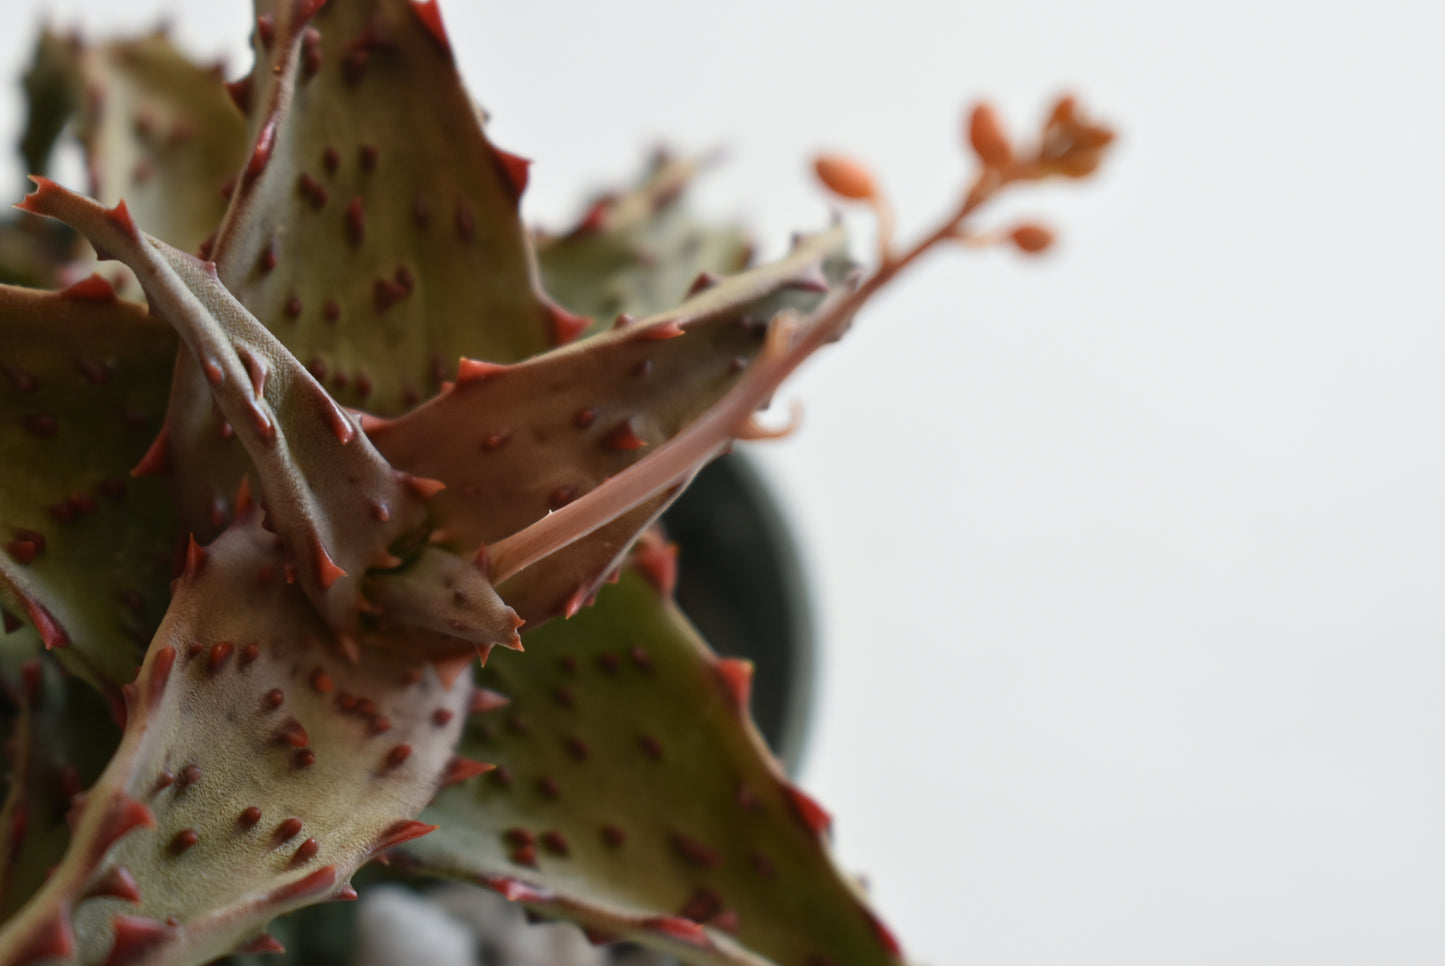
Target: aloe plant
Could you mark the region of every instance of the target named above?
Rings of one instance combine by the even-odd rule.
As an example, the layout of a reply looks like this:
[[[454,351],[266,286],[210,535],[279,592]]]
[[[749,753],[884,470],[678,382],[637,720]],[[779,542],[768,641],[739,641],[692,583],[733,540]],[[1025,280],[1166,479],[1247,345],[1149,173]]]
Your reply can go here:
[[[886,199],[863,167],[840,156],[817,159],[819,180],[840,202],[869,205],[880,223],[874,265],[855,265],[838,226],[799,237],[787,257],[755,268],[738,231],[694,224],[678,200],[698,164],[661,158],[637,187],[605,196],[568,233],[532,239],[517,216],[528,164],[492,145],[457,75],[437,4],[385,0],[258,0],[252,73],[230,85],[156,35],[95,45],[46,34],[27,80],[32,113],[23,148],[36,186],[0,231],[0,542],[0,666],[11,769],[0,824],[0,963],[196,963],[238,952],[281,952],[268,924],[292,910],[354,896],[353,874],[380,859],[395,876],[446,876],[486,886],[546,917],[574,920],[596,941],[637,940],[698,964],[887,964],[903,960],[898,943],[828,856],[829,813],[785,776],[749,721],[750,664],[713,655],[671,601],[674,560],[655,521],[700,467],[742,439],[771,435],[753,417],[797,366],[842,335],[863,303],[922,255],[944,245],[1001,243],[1038,253],[1052,237],[1038,225],[976,230],[974,212],[1013,184],[1092,173],[1112,135],[1060,100],[1032,146],[1014,146],[986,105],[973,111],[965,134],[978,170],[935,230],[910,247],[895,246]],[[42,177],[54,141],[74,134],[87,152],[89,198]]]

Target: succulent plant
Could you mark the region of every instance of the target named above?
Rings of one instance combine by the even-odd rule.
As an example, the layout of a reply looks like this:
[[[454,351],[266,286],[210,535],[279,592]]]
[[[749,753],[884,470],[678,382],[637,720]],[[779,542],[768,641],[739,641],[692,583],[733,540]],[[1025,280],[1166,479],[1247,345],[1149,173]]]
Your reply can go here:
[[[1051,238],[1037,225],[975,233],[973,213],[1007,185],[1091,173],[1111,136],[1061,100],[1032,148],[1014,147],[987,106],[974,111],[967,131],[979,172],[936,230],[908,249],[893,246],[887,205],[870,174],[844,157],[819,158],[817,176],[838,199],[871,205],[881,228],[876,266],[857,268],[838,226],[800,237],[787,257],[756,268],[738,231],[693,224],[679,200],[698,163],[661,157],[637,187],[602,197],[569,233],[532,238],[517,216],[528,163],[493,147],[457,73],[435,0],[257,0],[254,70],[235,83],[182,57],[162,34],[95,46],[47,34],[27,81],[33,114],[23,147],[37,186],[0,234],[0,602],[0,664],[11,771],[0,820],[0,963],[190,963],[282,948],[266,930],[278,915],[354,894],[352,875],[377,860],[394,876],[446,876],[486,886],[544,917],[574,920],[597,942],[630,939],[701,964],[899,963],[899,945],[828,856],[829,813],[786,777],[749,722],[750,664],[714,656],[671,602],[674,556],[654,523],[699,468],[743,438],[774,435],[752,418],[800,363],[844,333],[857,309],[919,256],[943,244],[1007,243],[1034,254]],[[91,199],[42,177],[52,144],[72,130],[85,146]]]

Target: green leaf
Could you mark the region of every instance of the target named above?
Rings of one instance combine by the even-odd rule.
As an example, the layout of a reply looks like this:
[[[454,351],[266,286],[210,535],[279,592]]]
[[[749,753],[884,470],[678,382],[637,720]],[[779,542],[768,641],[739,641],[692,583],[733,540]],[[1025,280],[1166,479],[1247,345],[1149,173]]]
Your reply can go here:
[[[119,738],[119,730],[101,697],[79,680],[63,674],[52,659],[34,658],[13,666],[9,660],[0,675],[0,734],[4,734],[10,759],[8,785],[0,811],[0,922],[8,918],[41,884],[64,853],[71,835],[65,818],[79,792],[90,785],[100,773]]]
[[[175,536],[172,513],[164,484],[129,476],[159,428],[176,347],[174,334],[140,306],[117,299],[106,282],[93,278],[56,294],[0,285],[0,461],[7,469],[0,476],[0,600],[7,615],[0,642],[7,650],[29,634],[16,628],[21,619],[35,628],[69,669],[98,684],[128,681],[165,608]]]
[[[516,210],[526,164],[492,147],[457,73],[435,6],[392,0],[360,0],[323,6],[309,24],[291,19],[300,5],[280,4],[262,16],[255,69],[247,83],[255,145],[214,250],[222,281],[345,403],[384,415],[399,412],[434,394],[462,355],[512,362],[557,343],[561,317],[538,295],[528,243]]]
[[[635,187],[596,198],[575,227],[565,234],[537,240],[538,264],[546,290],[572,311],[597,319],[597,327],[624,313],[639,319],[661,313],[681,303],[700,276],[736,274],[747,267],[753,248],[745,232],[735,226],[709,226],[698,223],[689,213],[682,197],[705,163],[694,159],[675,159],[659,153]]]
[[[478,677],[486,691],[461,740],[460,751],[499,766],[473,783],[444,790],[422,817],[440,830],[402,848],[421,872],[466,878],[492,887],[544,915],[570,918],[597,934],[649,943],[697,964],[897,964],[898,951],[853,884],[838,872],[825,851],[827,817],[811,800],[789,784],[747,718],[748,664],[715,658],[676,609],[639,575],[629,570],[586,611],[528,634],[528,654],[497,653]]]
[[[650,524],[697,469],[729,444],[758,401],[744,407],[743,416],[701,427],[750,377],[778,317],[819,306],[826,291],[841,289],[850,268],[840,229],[801,240],[794,252],[778,262],[717,282],[671,310],[511,366],[466,363],[456,384],[425,405],[393,421],[367,421],[367,433],[396,468],[447,484],[430,502],[439,528],[435,543],[469,557],[485,547],[501,596],[531,625],[559,613],[573,613],[591,597],[644,528]],[[699,427],[707,438],[700,453],[653,477],[651,485],[629,501],[589,505],[602,486],[629,469],[646,475],[659,455],[688,427]],[[515,537],[543,519],[559,520],[576,512],[579,520],[553,546],[512,567],[507,561]]]
[[[145,954],[147,963],[201,962],[247,945],[275,914],[348,893],[347,880],[360,865],[399,842],[431,830],[411,820],[441,784],[475,776],[483,767],[452,756],[473,689],[468,677],[448,685],[402,660],[373,654],[362,664],[351,663],[299,587],[284,580],[284,555],[275,537],[260,528],[254,510],[203,552],[193,547],[171,606],[130,695],[126,727],[118,750],[95,785],[87,791],[70,850],[39,892],[0,935],[0,962],[24,961],[37,942],[54,949],[74,948],[84,964]],[[103,887],[117,880],[132,884],[124,895]]]

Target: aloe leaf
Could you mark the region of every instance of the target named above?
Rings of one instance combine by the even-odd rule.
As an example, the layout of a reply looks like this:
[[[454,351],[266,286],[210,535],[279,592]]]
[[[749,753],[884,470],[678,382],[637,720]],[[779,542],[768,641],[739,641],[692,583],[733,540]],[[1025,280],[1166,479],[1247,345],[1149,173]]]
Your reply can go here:
[[[401,847],[416,871],[463,878],[491,887],[545,916],[571,918],[599,938],[629,939],[657,946],[693,963],[801,965],[899,963],[897,946],[826,852],[829,818],[818,805],[786,780],[750,722],[746,707],[751,665],[714,657],[673,605],[638,573],[628,570],[579,618],[552,623],[528,635],[528,654],[497,653],[479,675],[480,694],[458,750],[497,764],[496,770],[468,785],[443,790],[421,818],[440,827],[437,833]]]
[[[573,228],[559,236],[541,236],[536,243],[539,269],[547,291],[574,312],[596,319],[595,328],[624,313],[639,319],[664,312],[680,303],[700,277],[732,275],[747,268],[753,249],[746,233],[734,225],[710,226],[698,222],[685,206],[685,193],[705,165],[705,160],[671,157],[660,151],[636,185],[596,197]]]
[[[436,6],[391,0],[361,0],[330,4],[277,4],[258,19],[256,68],[244,86],[255,143],[215,247],[221,280],[305,363],[324,373],[323,380],[340,401],[382,414],[395,414],[434,394],[461,355],[511,362],[573,337],[577,326],[541,300],[517,204],[526,179],[526,163],[492,147],[457,73]]]
[[[360,865],[400,842],[431,830],[412,818],[441,785],[477,776],[486,767],[452,755],[472,691],[469,677],[444,686],[435,673],[384,655],[353,664],[299,587],[284,581],[284,549],[250,512],[207,549],[191,548],[170,609],[128,698],[127,720],[120,747],[95,785],[86,792],[69,852],[44,885],[0,935],[0,962],[30,964],[54,955],[84,962],[186,963],[203,961],[233,950],[268,946],[260,931],[277,914],[325,899],[352,897],[347,880]]]
[[[36,635],[72,670],[98,685],[128,681],[166,607],[175,535],[173,517],[164,484],[129,476],[161,424],[176,344],[172,331],[138,305],[118,299],[108,283],[94,277],[58,293],[0,286],[0,463],[7,467],[0,475],[0,605],[5,609],[0,648],[25,650]]]
[[[4,734],[9,766],[6,791],[0,809],[0,922],[14,914],[22,902],[37,890],[64,853],[71,836],[66,817],[78,794],[97,778],[119,738],[119,730],[100,695],[77,679],[63,673],[52,659],[36,657],[19,662],[5,659],[0,675],[0,734]]]
[[[770,328],[780,316],[820,305],[824,292],[843,289],[851,265],[843,253],[843,233],[835,229],[801,241],[795,251],[780,261],[713,284],[674,309],[509,367],[465,360],[457,382],[427,404],[393,421],[368,420],[365,427],[383,455],[397,468],[447,484],[431,503],[439,527],[434,542],[457,553],[474,555],[484,548],[503,597],[530,625],[557,614],[574,614],[617,566],[623,554],[703,462],[720,452],[741,429],[737,420],[718,424],[702,457],[674,470],[642,497],[595,514],[585,504],[602,483],[633,467],[642,473],[650,457],[688,426],[695,425],[745,382],[766,345]],[[556,511],[591,513],[559,548],[518,565],[507,563],[509,539]]]
[[[133,216],[150,233],[181,249],[193,251],[216,229],[227,207],[228,181],[232,180],[246,152],[245,121],[223,85],[220,67],[197,65],[178,50],[163,31],[131,39],[94,44],[46,31],[41,37],[26,83],[30,101],[29,123],[23,149],[30,173],[44,174],[52,145],[71,122],[84,149],[90,194],[109,206],[124,199]]]

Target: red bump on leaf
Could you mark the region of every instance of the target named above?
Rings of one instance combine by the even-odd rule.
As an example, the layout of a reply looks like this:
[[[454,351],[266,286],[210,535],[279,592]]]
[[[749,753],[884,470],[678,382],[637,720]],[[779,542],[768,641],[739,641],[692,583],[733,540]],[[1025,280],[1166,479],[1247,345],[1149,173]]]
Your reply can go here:
[[[52,438],[57,435],[59,428],[59,423],[55,416],[47,414],[29,414],[21,418],[22,425],[33,435],[43,438]]]
[[[141,895],[134,876],[124,867],[117,865],[112,867],[96,880],[83,894],[84,898],[103,896],[114,897],[130,903],[140,903]]]
[[[59,187],[55,182],[42,176],[32,174],[27,177],[36,185],[35,190],[26,195],[15,207],[21,210],[41,215],[49,216],[46,210],[49,196],[55,194],[64,194],[64,190]]]
[[[169,927],[164,923],[147,917],[118,915],[112,919],[111,931],[115,938],[108,957],[104,962],[104,966],[134,966],[144,962],[167,938]]]
[[[330,901],[354,901],[358,899],[358,892],[350,882],[346,882],[336,889],[336,891],[329,897]]]
[[[326,866],[311,873],[300,879],[274,890],[267,898],[268,904],[275,906],[285,905],[300,900],[318,898],[333,890],[337,879],[337,871],[335,866]]]
[[[507,366],[462,357],[459,362],[458,373],[454,384],[458,387],[472,383],[483,381],[507,370]]]
[[[230,656],[233,650],[232,642],[222,641],[212,645],[208,657],[208,669],[213,673],[220,669]]]
[[[561,857],[566,857],[570,855],[570,848],[565,837],[559,832],[553,830],[544,832],[540,838],[543,848],[552,854]]]
[[[234,951],[234,955],[248,955],[273,953],[280,954],[285,953],[285,947],[269,933],[262,933],[243,944]]]
[[[206,558],[206,551],[197,542],[193,534],[189,538],[185,556],[184,571],[187,575],[194,576],[199,574],[204,565]]]
[[[610,449],[621,451],[633,451],[645,446],[646,442],[637,435],[629,419],[621,423],[608,432],[602,441],[604,446]]]
[[[243,830],[247,830],[256,826],[260,821],[262,817],[262,810],[257,806],[253,806],[246,807],[239,815],[237,821],[238,826]]]
[[[408,474],[402,474],[402,483],[415,494],[423,499],[429,499],[445,488],[446,484],[442,481]]]
[[[744,659],[730,658],[720,658],[716,665],[717,673],[735,708],[740,712],[747,712],[754,669],[753,662]]]
[[[407,744],[399,744],[390,749],[385,758],[385,767],[389,769],[398,767],[404,763],[410,756],[412,752],[411,746]]]
[[[117,298],[115,290],[111,283],[97,273],[68,286],[59,293],[62,298],[75,301],[105,303],[114,302]]]
[[[276,741],[297,748],[304,747],[309,744],[309,738],[305,729],[298,720],[293,717],[286,720],[278,729],[276,733]]]
[[[670,843],[677,854],[692,864],[704,868],[714,868],[722,862],[722,856],[718,851],[706,845],[693,837],[680,833],[673,833],[669,838]]]
[[[719,276],[711,272],[703,271],[698,274],[690,285],[685,296],[689,298],[713,287],[721,280]],[[676,327],[676,322],[664,323]],[[680,328],[677,334],[682,334]]]
[[[636,338],[645,341],[655,341],[669,339],[685,335],[685,331],[677,321],[667,321],[657,324],[648,326],[637,333]]]
[[[496,766],[492,764],[477,761],[458,756],[454,756],[449,762],[444,772],[439,787],[445,787],[459,783],[480,774],[493,770]]]
[[[633,553],[632,562],[641,573],[663,598],[670,598],[676,586],[677,576],[678,546],[648,532],[639,541]]]
[[[615,824],[609,823],[603,825],[601,829],[601,835],[605,843],[610,847],[615,849],[626,843],[627,836],[625,830]]]
[[[382,833],[378,840],[372,846],[373,853],[387,849],[430,833],[439,827],[414,820],[402,820],[395,823]]]
[[[509,877],[487,877],[482,880],[483,884],[504,896],[508,901],[521,902],[548,902],[554,897],[550,892]]]
[[[902,959],[902,949],[896,938],[878,916],[865,906],[860,905],[859,907],[876,938],[889,956],[895,959]]]
[[[155,818],[152,812],[147,806],[136,799],[124,793],[120,793],[106,806],[106,813],[100,824],[95,840],[97,849],[101,851],[106,851],[127,834],[137,828],[150,828],[156,826]]]
[[[125,201],[121,200],[112,208],[105,211],[105,217],[117,228],[122,232],[132,237],[138,237],[139,233],[135,223],[127,208]]]
[[[264,697],[265,704],[272,709],[276,709],[280,707],[284,701],[284,693],[278,688],[273,688],[268,691]]]
[[[680,916],[698,923],[704,923],[723,910],[723,901],[717,893],[707,887],[697,887],[678,911]]]
[[[554,303],[546,302],[544,306],[551,332],[553,346],[560,346],[572,342],[592,324],[591,318],[567,311]]]
[[[141,459],[129,473],[133,477],[169,475],[171,468],[169,438],[169,427],[163,426]]]
[[[322,401],[323,413],[334,436],[343,445],[348,444],[354,440],[357,432],[355,424],[334,400],[327,398]]]
[[[274,834],[274,840],[278,845],[290,840],[300,833],[303,827],[303,821],[296,817],[290,817],[278,824]]]
[[[345,212],[346,226],[346,236],[352,248],[359,248],[365,238],[365,217],[361,197],[356,197],[349,202]]]
[[[451,46],[442,21],[438,0],[414,0],[410,5],[410,9],[445,53],[451,54]]]
[[[797,787],[789,783],[785,783],[784,788],[794,813],[813,834],[827,835],[831,828],[832,820],[831,815],[816,801]]]
[[[480,687],[475,689],[472,695],[468,712],[472,714],[489,712],[508,705],[511,699],[505,695],[489,689]]]
[[[302,865],[314,859],[319,850],[319,845],[315,838],[307,838],[296,850],[293,856],[291,863],[292,867]]]
[[[501,170],[512,190],[512,199],[514,203],[519,200],[528,185],[531,160],[494,147],[495,157]]]
[[[252,182],[262,173],[269,162],[275,146],[277,131],[277,117],[273,114],[267,120],[260,130],[253,150],[249,159],[243,176],[246,183]]]
[[[637,738],[638,747],[653,761],[660,761],[663,756],[663,749],[660,741],[655,736],[648,734],[640,734]]]
[[[316,561],[318,581],[323,591],[329,589],[337,579],[346,576],[346,572],[334,562],[320,541],[319,537],[314,532],[311,536],[313,557]]]
[[[153,707],[157,704],[163,691],[167,684],[176,658],[176,651],[173,645],[165,645],[156,652],[147,681],[147,704]]]
[[[642,928],[655,932],[668,938],[704,948],[711,945],[706,933],[700,925],[682,917],[667,916],[646,919],[641,924]]]
[[[197,844],[199,840],[198,833],[193,829],[188,828],[177,832],[168,845],[169,852],[173,855],[179,856]]]
[[[315,667],[312,672],[309,679],[311,687],[318,693],[329,693],[334,687],[334,682],[326,671],[320,667]]]
[[[407,295],[407,290],[394,280],[386,278],[379,278],[373,282],[373,303],[378,313],[383,313]]]
[[[242,114],[249,114],[252,90],[251,77],[247,75],[239,80],[225,83],[224,86],[231,100]]]
[[[294,30],[308,23],[326,4],[328,0],[294,0],[292,24]]]

